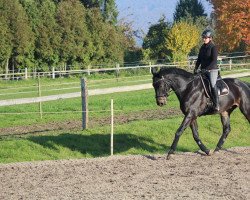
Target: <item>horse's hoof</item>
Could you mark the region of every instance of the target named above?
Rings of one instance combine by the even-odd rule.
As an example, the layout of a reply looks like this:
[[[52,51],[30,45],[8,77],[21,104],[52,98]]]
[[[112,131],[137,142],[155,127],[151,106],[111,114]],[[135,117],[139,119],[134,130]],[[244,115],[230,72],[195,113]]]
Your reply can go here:
[[[170,160],[170,159],[172,156],[172,154],[168,154],[166,158],[166,160]]]
[[[220,148],[216,147],[214,151],[215,152],[219,152],[221,149]]]
[[[170,159],[172,154],[174,154],[174,151],[171,149],[170,149],[167,154],[167,155],[166,159],[169,160]]]
[[[213,152],[214,151],[210,150],[206,153],[207,155],[208,156],[212,156]]]

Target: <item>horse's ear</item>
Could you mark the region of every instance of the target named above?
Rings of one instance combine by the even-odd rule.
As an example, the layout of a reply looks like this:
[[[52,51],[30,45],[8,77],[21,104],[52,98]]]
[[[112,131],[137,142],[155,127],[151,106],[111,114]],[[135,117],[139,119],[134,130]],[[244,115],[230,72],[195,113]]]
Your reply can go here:
[[[152,67],[151,69],[151,73],[154,75],[158,72],[158,68],[156,67]]]

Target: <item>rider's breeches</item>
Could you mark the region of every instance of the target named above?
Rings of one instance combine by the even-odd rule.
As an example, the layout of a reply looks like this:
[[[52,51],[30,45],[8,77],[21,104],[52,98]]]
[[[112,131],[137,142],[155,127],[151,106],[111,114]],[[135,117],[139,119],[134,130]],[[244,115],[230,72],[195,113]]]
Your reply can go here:
[[[218,75],[218,69],[212,69],[214,70],[209,70],[209,73],[208,74],[212,88],[214,88],[215,87]]]

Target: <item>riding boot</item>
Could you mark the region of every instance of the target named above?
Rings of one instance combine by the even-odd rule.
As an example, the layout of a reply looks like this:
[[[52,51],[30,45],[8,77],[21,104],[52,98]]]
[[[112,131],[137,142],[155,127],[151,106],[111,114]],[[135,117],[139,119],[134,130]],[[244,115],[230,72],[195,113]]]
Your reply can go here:
[[[212,86],[211,92],[212,90],[212,98],[214,105],[214,109],[217,111],[219,111],[220,107],[219,109],[219,97],[218,92],[216,84],[213,88]]]

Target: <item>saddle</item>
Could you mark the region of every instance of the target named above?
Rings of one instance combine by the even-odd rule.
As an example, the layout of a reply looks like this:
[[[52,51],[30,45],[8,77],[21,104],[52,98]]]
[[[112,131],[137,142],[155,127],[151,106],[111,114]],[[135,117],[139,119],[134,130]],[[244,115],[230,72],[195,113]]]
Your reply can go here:
[[[218,76],[216,84],[218,92],[219,97],[220,96],[224,96],[229,94],[229,88],[228,86],[221,77],[222,76]],[[205,76],[200,75],[200,78],[205,91],[206,96],[209,98],[211,98],[212,94],[211,96],[211,86],[209,81],[207,77]]]

